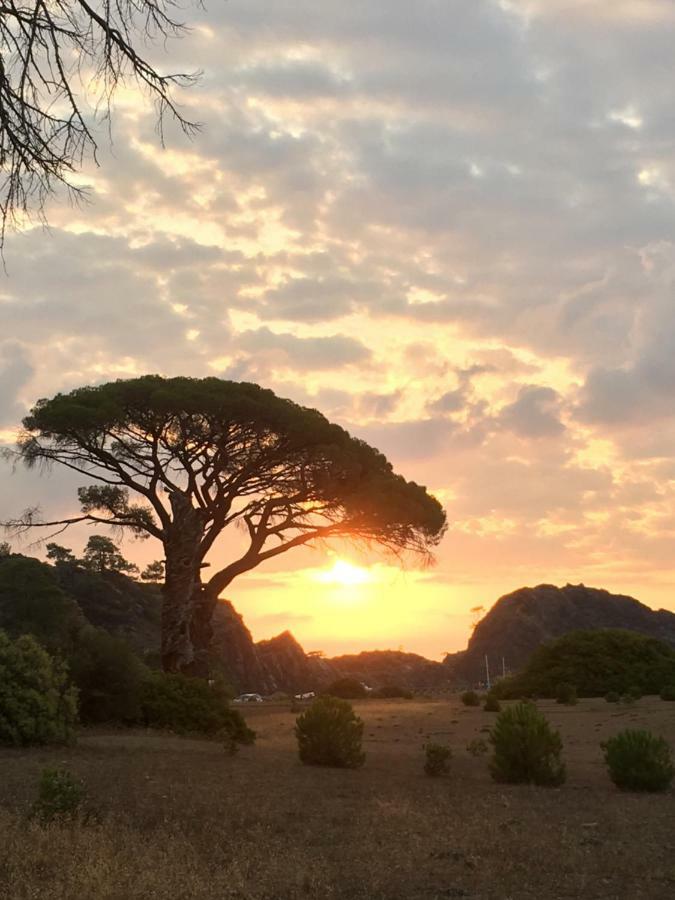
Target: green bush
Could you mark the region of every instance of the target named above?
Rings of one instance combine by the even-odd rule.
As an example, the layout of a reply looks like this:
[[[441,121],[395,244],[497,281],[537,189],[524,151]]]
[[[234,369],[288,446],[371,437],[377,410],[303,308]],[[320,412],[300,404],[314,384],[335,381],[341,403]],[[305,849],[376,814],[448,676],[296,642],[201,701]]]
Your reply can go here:
[[[671,702],[675,701],[675,683],[674,685],[664,686],[660,692],[660,697],[662,700]]]
[[[298,742],[300,760],[305,764],[329,766],[344,768],[357,768],[364,764],[365,758],[362,748],[363,721],[357,716],[349,702],[332,696],[317,698],[312,704],[296,721],[295,732]]]
[[[469,742],[466,748],[471,755],[475,757],[479,757],[485,755],[489,749],[488,744],[481,738],[476,738]]]
[[[479,696],[474,690],[470,690],[465,692],[461,696],[461,701],[465,706],[474,707],[480,706],[481,701]]]
[[[436,777],[449,773],[449,763],[452,753],[450,748],[442,744],[430,742],[424,746],[425,754],[424,772],[429,776]]]
[[[621,700],[621,696],[618,692],[614,691],[610,691],[605,695],[605,699],[607,703],[617,703]]]
[[[645,730],[628,730],[619,733],[601,745],[611,780],[622,790],[645,791],[664,791],[669,787],[675,774],[670,748],[665,739],[656,736]]]
[[[546,719],[533,704],[520,702],[500,712],[489,738],[495,751],[489,768],[495,781],[511,783],[533,783],[539,785],[557,786],[563,783],[566,776],[565,768],[560,758],[562,743],[559,733],[551,729]]]
[[[85,723],[118,722],[130,724],[140,721],[141,716],[141,692],[144,679],[149,675],[147,669],[123,640],[113,637],[100,629],[86,628],[78,635],[75,648],[70,660],[70,672],[79,692],[80,720]]]
[[[569,705],[574,705],[578,702],[576,686],[568,683],[562,683],[557,686],[555,699],[558,704]]]
[[[594,629],[569,633],[557,639],[541,645],[532,655],[521,673],[499,681],[494,688],[501,699],[513,699],[527,695],[555,698],[557,686],[564,683],[575,685],[579,697],[601,697],[611,691],[623,694],[636,690],[640,694],[657,694],[664,684],[675,684],[675,650],[664,642],[638,633],[619,629]]]
[[[498,699],[494,694],[491,693],[487,695],[483,708],[485,712],[501,712],[501,705]]]
[[[413,699],[413,693],[405,688],[395,685],[386,685],[372,692],[371,696],[380,699],[395,699],[393,698],[409,699]]]
[[[251,744],[255,739],[255,733],[247,725],[241,713],[230,708],[225,697],[218,691],[210,687],[206,681],[181,675],[154,672],[143,682],[141,690],[141,715],[146,726],[167,729],[179,734],[196,734],[209,736],[230,737],[239,744]]]
[[[63,663],[51,657],[31,636],[25,635],[12,641],[0,630],[0,744],[23,746],[35,744],[66,743],[72,739],[77,718],[77,691],[69,682],[66,669]]]
[[[325,691],[326,695],[347,700],[362,699],[368,696],[368,692],[363,684],[358,680],[351,678],[342,678],[337,680],[327,687]]]
[[[70,772],[62,768],[47,768],[42,771],[38,787],[38,798],[33,807],[33,815],[45,824],[57,820],[74,819],[81,812],[81,808],[86,792],[83,784],[72,776]]]

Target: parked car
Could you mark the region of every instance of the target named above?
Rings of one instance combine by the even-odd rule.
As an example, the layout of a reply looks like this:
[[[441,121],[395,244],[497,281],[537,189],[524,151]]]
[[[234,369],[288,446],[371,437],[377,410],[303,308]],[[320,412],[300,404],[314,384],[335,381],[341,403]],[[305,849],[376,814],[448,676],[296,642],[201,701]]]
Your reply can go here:
[[[260,694],[256,693],[244,693],[238,697],[233,700],[234,703],[259,703],[263,702],[263,698]]]
[[[294,698],[296,700],[307,700],[314,699],[316,695],[314,691],[296,694]]]

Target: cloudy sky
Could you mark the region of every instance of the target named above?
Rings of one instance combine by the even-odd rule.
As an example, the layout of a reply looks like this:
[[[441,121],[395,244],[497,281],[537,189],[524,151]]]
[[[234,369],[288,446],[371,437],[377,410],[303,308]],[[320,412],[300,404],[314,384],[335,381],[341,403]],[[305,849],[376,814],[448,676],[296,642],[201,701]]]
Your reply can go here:
[[[27,229],[6,242],[7,272],[0,282],[0,438],[9,443],[22,414],[37,398],[84,384],[148,372],[253,380],[322,412],[385,451],[400,472],[428,486],[447,507],[450,527],[432,571],[400,570],[384,559],[347,557],[368,571],[356,586],[324,577],[335,561],[325,551],[288,556],[232,585],[229,595],[260,639],[289,626],[308,649],[343,650],[392,646],[435,655],[465,645],[472,608],[524,584],[580,582],[632,594],[651,605],[675,609],[675,314],[675,92],[672,78],[675,5],[669,0],[266,0],[209,0],[205,12],[190,11],[193,33],[155,56],[165,69],[204,70],[201,82],[181,98],[188,114],[205,125],[192,143],[168,130],[166,151],[158,147],[152,111],[131,89],[117,95],[112,148],[101,129],[101,167],[84,170],[92,201],[76,209],[56,200],[48,210],[52,230]],[[51,513],[72,509],[75,480],[9,472],[0,472],[4,514],[36,501]],[[127,554],[140,560],[159,556],[158,548],[128,544]]]

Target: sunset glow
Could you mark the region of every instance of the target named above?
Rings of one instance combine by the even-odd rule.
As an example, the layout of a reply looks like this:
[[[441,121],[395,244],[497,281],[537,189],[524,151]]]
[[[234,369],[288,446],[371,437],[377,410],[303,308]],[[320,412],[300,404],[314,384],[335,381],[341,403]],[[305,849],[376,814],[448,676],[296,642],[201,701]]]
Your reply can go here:
[[[372,577],[368,570],[341,559],[337,559],[329,569],[323,572],[319,572],[316,577],[319,582],[327,584],[336,584],[347,587],[362,585],[372,581]]]

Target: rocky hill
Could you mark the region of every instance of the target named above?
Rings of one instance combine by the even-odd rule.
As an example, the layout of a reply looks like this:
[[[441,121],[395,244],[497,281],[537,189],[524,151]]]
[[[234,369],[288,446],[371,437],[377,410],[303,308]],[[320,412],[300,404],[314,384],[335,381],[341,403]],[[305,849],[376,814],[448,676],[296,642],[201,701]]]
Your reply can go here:
[[[562,588],[545,584],[530,588],[523,588],[501,597],[475,628],[465,651],[447,657],[444,663],[456,678],[472,683],[485,681],[485,659],[487,655],[492,676],[501,674],[503,659],[506,671],[516,671],[524,665],[534,650],[544,642],[572,631],[599,628],[625,629],[657,638],[675,647],[675,614],[664,610],[655,611],[631,597],[579,585],[568,584]]]
[[[383,651],[367,651],[356,654],[349,654],[332,658],[328,661],[332,667],[338,671],[340,677],[352,677],[374,688],[386,685],[395,685],[414,691],[435,690],[450,686],[451,678],[448,669],[440,663],[429,660],[417,654],[398,651],[387,650]]]

